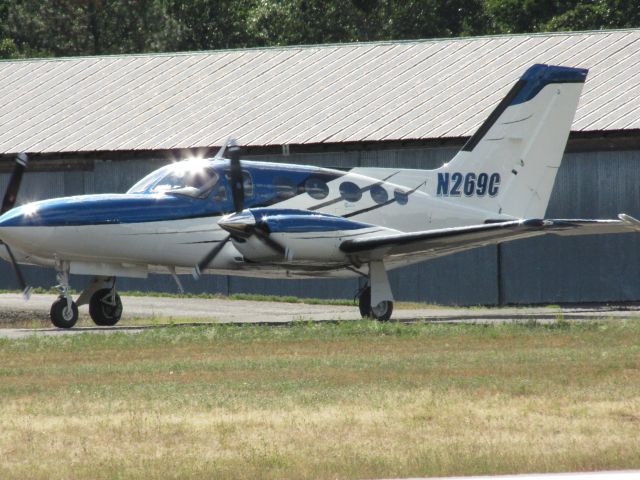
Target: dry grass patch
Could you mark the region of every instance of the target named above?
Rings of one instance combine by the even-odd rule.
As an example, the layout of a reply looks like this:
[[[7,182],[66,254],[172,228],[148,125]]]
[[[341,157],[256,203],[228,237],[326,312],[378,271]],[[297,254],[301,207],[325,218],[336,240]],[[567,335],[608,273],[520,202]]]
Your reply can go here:
[[[353,323],[272,327],[215,326],[189,329],[167,328],[136,334],[85,335],[0,342],[0,432],[0,478],[359,478],[640,468],[640,323],[603,321],[595,324],[521,325],[384,325],[366,321]]]

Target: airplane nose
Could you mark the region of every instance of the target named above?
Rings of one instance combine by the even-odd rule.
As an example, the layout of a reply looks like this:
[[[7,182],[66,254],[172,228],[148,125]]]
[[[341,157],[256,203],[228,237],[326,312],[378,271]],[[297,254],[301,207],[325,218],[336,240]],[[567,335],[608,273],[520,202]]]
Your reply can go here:
[[[23,223],[23,219],[25,215],[24,208],[22,207],[17,207],[0,216],[0,239],[10,243],[14,240],[15,228],[11,227],[19,226]]]
[[[219,220],[218,225],[223,229],[233,235],[238,237],[247,238],[250,236],[256,224],[255,218],[251,212],[246,212],[246,211],[229,215]]]

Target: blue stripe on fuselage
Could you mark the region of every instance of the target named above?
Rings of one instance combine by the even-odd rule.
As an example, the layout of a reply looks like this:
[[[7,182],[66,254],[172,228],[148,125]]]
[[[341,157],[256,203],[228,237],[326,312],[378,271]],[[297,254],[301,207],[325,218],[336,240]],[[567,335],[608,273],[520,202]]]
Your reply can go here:
[[[39,201],[12,209],[0,218],[0,226],[67,226],[117,224],[163,221],[222,215],[221,211],[205,199],[198,199],[182,195],[157,194],[153,195],[145,194],[103,194],[68,197]]]

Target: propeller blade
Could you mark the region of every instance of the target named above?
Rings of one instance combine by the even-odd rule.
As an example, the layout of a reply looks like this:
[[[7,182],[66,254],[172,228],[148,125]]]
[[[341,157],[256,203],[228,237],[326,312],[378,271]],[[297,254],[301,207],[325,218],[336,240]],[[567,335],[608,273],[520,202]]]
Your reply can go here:
[[[2,244],[6,249],[9,255],[11,262],[12,268],[16,277],[24,298],[27,300],[30,298],[32,287],[27,285],[25,281],[21,271],[13,254],[10,248],[6,243],[2,242]]]
[[[244,187],[243,176],[240,161],[240,147],[236,144],[235,140],[231,139],[228,144],[228,148],[230,161],[230,181],[234,208],[236,213],[241,212],[244,208]]]
[[[193,277],[197,280],[201,277],[202,273],[209,265],[223,248],[225,244],[229,241],[231,235],[228,235],[213,248],[201,261],[197,264],[192,273]]]
[[[1,215],[13,208],[16,201],[23,174],[28,162],[28,158],[25,153],[21,153],[16,156],[15,162],[16,163],[11,177],[0,209],[0,215]]]
[[[290,249],[285,247],[271,237],[269,232],[258,225],[257,224],[253,231],[257,237],[272,249],[280,254],[289,261],[293,259],[293,253]]]

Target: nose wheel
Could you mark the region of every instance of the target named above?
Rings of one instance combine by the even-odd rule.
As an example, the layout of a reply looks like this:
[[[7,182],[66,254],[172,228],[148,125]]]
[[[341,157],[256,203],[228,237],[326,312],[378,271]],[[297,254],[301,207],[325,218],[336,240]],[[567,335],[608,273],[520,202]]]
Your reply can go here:
[[[69,290],[69,266],[68,262],[60,261],[56,261],[57,278],[59,283],[57,287],[60,291],[60,295],[52,305],[50,311],[50,318],[54,326],[67,329],[73,327],[76,323],[78,319],[78,309],[77,305],[73,300]]]
[[[78,308],[75,302],[71,301],[69,303],[66,297],[62,295],[52,304],[50,311],[50,317],[53,325],[59,328],[66,328],[64,329],[72,328],[76,323],[78,319]]]

